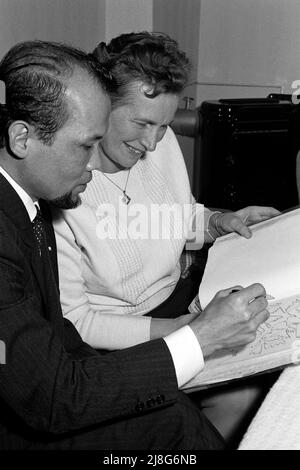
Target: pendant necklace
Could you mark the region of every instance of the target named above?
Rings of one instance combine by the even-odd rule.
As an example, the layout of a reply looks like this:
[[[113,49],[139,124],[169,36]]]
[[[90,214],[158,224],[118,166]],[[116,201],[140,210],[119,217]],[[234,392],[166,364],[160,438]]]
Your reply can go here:
[[[116,183],[104,173],[102,173],[103,176],[115,186],[123,193],[123,197],[122,195],[121,200],[124,204],[128,205],[130,203],[131,199],[127,193],[126,192],[128,181],[131,169],[129,169],[128,172],[126,181],[124,189],[123,189]]]

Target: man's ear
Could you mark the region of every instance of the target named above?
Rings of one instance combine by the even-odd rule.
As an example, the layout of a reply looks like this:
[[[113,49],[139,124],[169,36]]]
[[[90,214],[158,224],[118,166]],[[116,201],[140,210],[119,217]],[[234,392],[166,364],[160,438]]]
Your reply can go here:
[[[24,121],[15,121],[9,126],[8,133],[9,141],[9,145],[10,149],[16,157],[21,158],[25,158],[28,153],[28,140],[30,136],[30,126]]]

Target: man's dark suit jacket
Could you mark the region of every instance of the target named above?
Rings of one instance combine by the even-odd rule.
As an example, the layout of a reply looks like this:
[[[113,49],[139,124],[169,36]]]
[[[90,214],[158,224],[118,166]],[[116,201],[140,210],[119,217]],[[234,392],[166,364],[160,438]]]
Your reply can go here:
[[[15,448],[25,442],[37,441],[37,436],[51,436],[111,420],[123,420],[144,413],[149,408],[154,409],[175,403],[178,393],[176,376],[171,356],[164,340],[155,340],[123,351],[106,354],[96,351],[82,341],[74,326],[62,316],[59,298],[55,240],[47,204],[40,204],[44,216],[51,263],[45,277],[41,263],[35,244],[32,227],[27,211],[18,195],[4,177],[0,174],[0,340],[6,343],[6,364],[0,364],[0,448]]]

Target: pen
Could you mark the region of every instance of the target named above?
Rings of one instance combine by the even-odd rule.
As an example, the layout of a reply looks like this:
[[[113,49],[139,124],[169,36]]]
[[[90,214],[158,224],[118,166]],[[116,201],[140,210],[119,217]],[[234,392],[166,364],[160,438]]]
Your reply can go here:
[[[267,294],[266,293],[265,298],[268,300],[274,300],[275,298],[274,296]],[[239,291],[241,289],[232,289],[231,293],[234,293]]]

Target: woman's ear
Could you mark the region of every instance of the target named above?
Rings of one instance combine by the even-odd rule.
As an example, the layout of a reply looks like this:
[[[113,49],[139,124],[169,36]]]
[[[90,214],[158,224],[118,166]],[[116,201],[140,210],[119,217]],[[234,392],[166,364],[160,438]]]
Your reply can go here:
[[[8,133],[9,141],[9,145],[10,149],[16,157],[21,158],[25,158],[28,153],[28,141],[29,137],[30,127],[26,122],[22,121],[15,121],[9,126]]]

